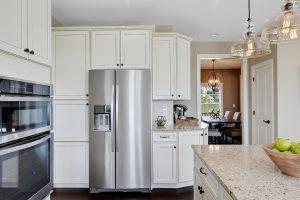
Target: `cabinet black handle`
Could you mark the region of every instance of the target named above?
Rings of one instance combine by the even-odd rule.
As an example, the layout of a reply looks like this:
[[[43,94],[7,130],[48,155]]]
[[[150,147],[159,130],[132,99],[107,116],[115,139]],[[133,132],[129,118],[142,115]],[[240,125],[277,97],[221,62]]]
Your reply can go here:
[[[202,173],[203,175],[207,175],[207,173],[203,172],[203,168],[202,166],[199,170],[201,174]]]
[[[29,53],[33,55],[35,53],[32,49]]]
[[[263,120],[264,123],[270,124],[270,120]]]
[[[204,191],[202,187],[198,186],[199,193],[202,194],[204,193]]]
[[[27,53],[30,51],[28,50],[30,49],[26,48],[25,47],[24,52],[28,52]]]

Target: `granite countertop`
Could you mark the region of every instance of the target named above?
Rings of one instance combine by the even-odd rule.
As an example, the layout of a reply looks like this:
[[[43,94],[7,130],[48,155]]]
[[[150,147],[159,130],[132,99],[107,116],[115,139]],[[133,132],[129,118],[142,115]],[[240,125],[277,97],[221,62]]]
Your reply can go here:
[[[197,145],[193,146],[194,151],[207,166],[215,175],[228,193],[235,199],[240,200],[285,200],[300,199],[300,179],[284,175],[278,170],[260,146],[226,145],[207,145],[203,146]]]
[[[166,131],[186,131],[201,130],[206,129],[208,126],[209,125],[203,122],[200,122],[202,123],[197,126],[181,126],[177,125],[169,126],[156,126],[156,125],[152,127],[152,131],[163,131],[161,132]]]

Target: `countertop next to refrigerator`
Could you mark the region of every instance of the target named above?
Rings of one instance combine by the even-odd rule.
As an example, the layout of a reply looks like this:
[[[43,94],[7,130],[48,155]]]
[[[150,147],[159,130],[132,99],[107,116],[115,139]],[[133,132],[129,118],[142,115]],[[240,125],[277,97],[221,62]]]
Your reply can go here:
[[[161,130],[161,132],[172,131],[188,131],[203,130],[207,128],[208,126],[209,125],[203,122],[200,122],[202,123],[197,126],[181,126],[177,125],[169,126],[158,126],[154,125],[152,128],[152,131],[156,132],[160,132]]]

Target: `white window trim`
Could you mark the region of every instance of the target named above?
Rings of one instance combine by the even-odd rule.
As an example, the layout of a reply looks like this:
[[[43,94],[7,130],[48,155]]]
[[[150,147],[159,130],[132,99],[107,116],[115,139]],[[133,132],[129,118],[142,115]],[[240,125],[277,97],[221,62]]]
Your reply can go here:
[[[219,85],[220,89],[220,92],[221,90],[220,95],[220,104],[219,102],[220,106],[220,115],[223,116],[223,106],[224,108],[223,99],[224,94],[223,89],[223,83],[220,83],[220,87]],[[201,83],[201,87],[202,86],[208,87],[208,84],[206,83]],[[200,92],[200,96],[202,93],[203,92]],[[200,98],[201,100],[201,97]],[[201,103],[202,105],[202,102]]]

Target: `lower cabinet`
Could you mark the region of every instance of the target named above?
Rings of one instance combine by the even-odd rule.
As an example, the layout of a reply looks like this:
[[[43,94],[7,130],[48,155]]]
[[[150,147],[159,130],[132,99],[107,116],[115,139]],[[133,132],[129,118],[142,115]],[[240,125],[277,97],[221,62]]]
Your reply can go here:
[[[196,145],[203,144],[204,139],[203,137],[205,129],[203,130],[186,131],[174,132],[153,132],[153,147],[152,154],[153,158],[152,167],[153,172],[152,183],[152,188],[177,188],[189,186],[193,185],[193,173],[194,159],[193,154],[192,145]]]
[[[89,161],[88,163],[89,155],[89,142],[55,142],[54,145],[54,188],[70,188],[74,187],[85,188],[89,186]]]
[[[194,158],[194,188],[194,200],[232,200],[231,196],[227,193],[223,187],[217,180],[218,180],[213,174],[199,158],[195,155]]]

